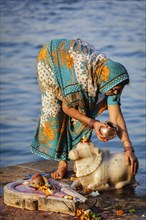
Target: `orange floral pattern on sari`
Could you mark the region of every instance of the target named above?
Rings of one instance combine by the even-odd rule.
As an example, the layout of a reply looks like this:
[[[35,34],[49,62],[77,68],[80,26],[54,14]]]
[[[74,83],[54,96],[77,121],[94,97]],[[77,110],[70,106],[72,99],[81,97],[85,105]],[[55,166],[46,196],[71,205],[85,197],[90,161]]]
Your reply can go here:
[[[45,127],[44,125],[43,130],[44,135],[48,137],[50,140],[54,140],[54,132],[52,128],[50,127],[49,127],[48,123],[45,123]]]
[[[62,66],[66,65],[66,59],[67,49],[66,51],[64,43],[63,41],[60,45],[59,51],[60,57],[60,65]]]
[[[67,53],[66,58],[66,65],[68,69],[71,69],[72,68],[74,64],[74,60],[73,59],[70,55],[71,54]]]
[[[102,70],[101,72],[101,76],[102,80],[107,82],[108,81],[108,77],[110,73],[110,69],[105,65]]]
[[[44,46],[40,51],[38,57],[38,63],[41,59],[45,59],[47,55],[47,50]]]
[[[102,61],[98,64],[98,65],[95,72],[96,72],[97,75],[100,73],[102,65],[103,65],[106,60],[106,59]]]
[[[57,53],[56,52],[52,52],[51,56],[52,54],[52,59],[54,63],[58,66],[58,60]]]

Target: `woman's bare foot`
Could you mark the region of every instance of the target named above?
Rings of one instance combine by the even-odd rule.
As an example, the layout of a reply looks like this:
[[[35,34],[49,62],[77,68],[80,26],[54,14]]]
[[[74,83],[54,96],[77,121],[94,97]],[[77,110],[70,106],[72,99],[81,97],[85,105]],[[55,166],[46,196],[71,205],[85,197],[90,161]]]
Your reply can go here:
[[[55,172],[51,173],[51,177],[55,179],[62,179],[64,177],[68,170],[68,165],[67,161],[59,161],[59,163],[58,168]]]

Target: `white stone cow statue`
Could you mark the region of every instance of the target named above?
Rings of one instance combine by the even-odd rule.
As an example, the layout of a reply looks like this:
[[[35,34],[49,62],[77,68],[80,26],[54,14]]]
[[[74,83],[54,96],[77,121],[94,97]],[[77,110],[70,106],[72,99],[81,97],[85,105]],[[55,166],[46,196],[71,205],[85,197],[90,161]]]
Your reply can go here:
[[[124,153],[112,153],[111,154],[109,150],[101,150],[91,142],[83,142],[85,143],[80,142],[77,146],[76,149],[74,149],[69,152],[69,156],[71,160],[75,161],[76,174],[77,180],[74,181],[71,187],[76,190],[78,186],[82,186],[84,190],[89,192],[96,191],[101,191],[113,189],[118,189],[122,188],[126,185],[133,183],[134,179],[134,175],[133,175],[130,170],[130,166],[125,165],[125,158]]]

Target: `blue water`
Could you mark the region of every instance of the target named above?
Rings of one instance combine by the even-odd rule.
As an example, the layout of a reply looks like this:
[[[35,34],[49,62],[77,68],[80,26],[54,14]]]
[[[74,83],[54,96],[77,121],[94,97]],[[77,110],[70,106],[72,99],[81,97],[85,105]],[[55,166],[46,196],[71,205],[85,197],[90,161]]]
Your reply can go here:
[[[37,82],[35,70],[36,68],[36,57],[42,45],[49,40],[56,38],[80,38],[92,44],[98,49],[102,51],[109,57],[114,60],[118,61],[125,65],[130,75],[131,84],[125,87],[122,97],[122,109],[133,145],[140,164],[139,172],[136,179],[140,182],[137,192],[142,195],[145,194],[146,186],[146,178],[145,174],[146,168],[146,140],[145,136],[146,132],[145,95],[145,80],[146,76],[145,72],[146,62],[145,57],[146,53],[145,48],[145,24],[146,16],[145,18],[146,1],[136,1],[94,0],[67,0],[44,0],[40,1],[30,0],[25,0],[21,1],[15,0],[1,0],[1,167],[32,161],[40,159],[31,153],[30,146],[41,104],[40,101],[40,93]],[[120,142],[117,138],[107,143],[99,143],[93,133],[93,141],[102,147],[110,147],[112,152],[122,150],[122,146]],[[108,115],[106,111],[100,118],[101,121],[108,119]]]

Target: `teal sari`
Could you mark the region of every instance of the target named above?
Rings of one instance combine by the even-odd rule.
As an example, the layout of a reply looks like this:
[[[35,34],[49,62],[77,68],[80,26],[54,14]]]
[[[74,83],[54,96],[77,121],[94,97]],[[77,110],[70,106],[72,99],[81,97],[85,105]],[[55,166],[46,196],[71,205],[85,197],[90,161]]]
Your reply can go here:
[[[61,160],[69,160],[68,155],[69,151],[73,148],[85,137],[91,139],[92,129],[85,124],[66,115],[62,110],[62,101],[64,100],[67,106],[74,108],[83,114],[91,118],[94,118],[102,113],[107,107],[107,98],[104,91],[102,100],[99,100],[100,87],[103,91],[107,86],[110,75],[114,75],[113,79],[115,75],[108,66],[111,65],[111,61],[106,58],[104,54],[96,50],[90,45],[80,39],[75,40],[57,39],[58,40],[53,40],[44,45],[38,56],[37,69],[38,82],[39,84],[42,96],[42,106],[37,126],[32,143],[32,152],[46,159]],[[122,76],[123,78],[113,83],[112,87],[117,83],[121,82],[128,78],[127,72],[125,69],[118,73],[118,77]]]

